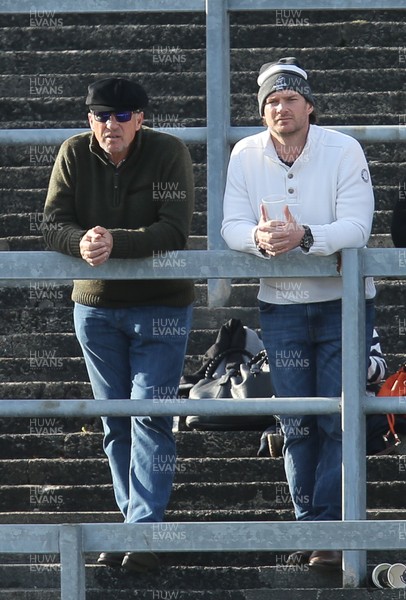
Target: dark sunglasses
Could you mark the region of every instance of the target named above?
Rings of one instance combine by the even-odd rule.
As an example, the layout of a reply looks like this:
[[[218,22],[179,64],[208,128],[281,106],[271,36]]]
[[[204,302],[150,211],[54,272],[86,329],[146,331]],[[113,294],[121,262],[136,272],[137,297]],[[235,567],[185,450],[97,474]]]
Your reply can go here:
[[[96,121],[100,122],[105,123],[110,119],[113,114],[118,123],[122,123],[130,121],[132,117],[133,112],[137,111],[125,111],[121,112],[105,111],[92,111],[92,115],[93,114]]]

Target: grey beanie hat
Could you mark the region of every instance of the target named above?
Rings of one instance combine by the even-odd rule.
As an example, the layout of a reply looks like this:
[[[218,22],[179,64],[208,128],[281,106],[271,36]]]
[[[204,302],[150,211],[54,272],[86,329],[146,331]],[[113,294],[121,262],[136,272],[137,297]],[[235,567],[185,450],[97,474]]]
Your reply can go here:
[[[259,111],[261,118],[264,113],[264,106],[266,98],[273,92],[284,90],[286,89],[295,91],[302,95],[307,101],[314,105],[315,103],[310,86],[307,81],[307,73],[300,65],[295,57],[283,57],[276,62],[266,63],[261,67],[257,81],[259,87],[258,97]]]

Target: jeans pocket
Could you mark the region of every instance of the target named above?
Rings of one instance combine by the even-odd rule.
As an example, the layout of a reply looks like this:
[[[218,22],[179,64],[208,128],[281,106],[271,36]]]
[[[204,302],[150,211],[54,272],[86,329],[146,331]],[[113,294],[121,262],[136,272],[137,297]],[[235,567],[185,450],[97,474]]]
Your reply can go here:
[[[258,304],[260,313],[269,313],[275,310],[277,305],[265,302],[261,300],[258,300]]]

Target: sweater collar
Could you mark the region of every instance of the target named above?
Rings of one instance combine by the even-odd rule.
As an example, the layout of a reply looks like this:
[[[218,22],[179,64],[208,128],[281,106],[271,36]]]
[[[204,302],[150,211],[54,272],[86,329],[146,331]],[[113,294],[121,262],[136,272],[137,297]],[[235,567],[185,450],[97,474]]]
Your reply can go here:
[[[264,150],[264,154],[268,156],[273,160],[280,162],[280,160],[276,152],[275,147],[272,141],[269,129],[267,129],[260,134],[263,148]],[[309,129],[305,145],[300,155],[296,160],[294,164],[299,160],[303,160],[304,156],[309,154],[316,138],[319,127],[311,124],[309,127]]]
[[[141,149],[142,140],[143,136],[143,126],[137,133],[130,147],[129,151],[127,155],[118,165],[114,165],[114,164],[110,159],[108,155],[100,146],[93,132],[91,134],[89,144],[89,148],[90,152],[97,156],[104,164],[111,164],[116,168],[120,168],[124,163],[137,160]]]

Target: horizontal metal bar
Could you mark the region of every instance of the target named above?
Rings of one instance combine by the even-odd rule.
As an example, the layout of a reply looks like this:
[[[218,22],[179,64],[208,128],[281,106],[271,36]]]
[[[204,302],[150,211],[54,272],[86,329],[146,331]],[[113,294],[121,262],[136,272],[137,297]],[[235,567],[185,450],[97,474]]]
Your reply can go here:
[[[173,251],[141,259],[111,259],[105,264],[95,268],[90,266],[82,260],[53,252],[0,252],[0,277],[3,286],[14,285],[16,281],[39,280],[51,281],[53,280],[92,279],[170,279],[174,278],[193,279],[264,277],[337,277],[336,256],[308,256],[299,253],[289,254],[268,260],[261,259],[249,254],[226,250],[204,251]],[[406,277],[406,249],[394,248],[369,248],[361,250],[364,267],[363,276],[375,276]]]
[[[369,125],[352,125],[348,126],[325,126],[325,128],[337,131],[351,136],[361,142],[367,143],[390,142],[397,142],[406,141],[406,126],[402,125],[379,126]],[[229,141],[233,144],[245,137],[257,134],[265,129],[262,127],[229,127]],[[0,141],[1,144],[1,136]]]
[[[341,398],[320,398],[252,398],[244,400],[224,399],[220,400],[206,399],[195,400],[180,398],[129,400],[119,399],[112,402],[104,400],[84,399],[80,400],[74,399],[50,399],[42,400],[6,399],[0,401],[0,417],[66,417],[79,416],[83,417],[114,416],[126,416],[130,415],[145,416],[171,415],[175,416],[202,415],[210,415],[215,414],[224,416],[237,415],[302,414],[329,414],[341,411]],[[375,397],[367,396],[362,400],[365,414],[384,414],[388,413],[401,414],[406,413],[406,397]]]
[[[126,416],[131,415],[144,416],[171,415],[175,416],[202,415],[211,415],[215,413],[222,416],[239,415],[300,414],[329,414],[341,411],[341,398],[319,398],[252,398],[244,400],[226,399],[219,400],[207,399],[194,400],[181,398],[144,399],[140,400],[117,399],[113,403],[105,400],[83,399],[45,399],[6,399],[0,401],[0,417],[64,417],[79,416],[83,417],[114,416]],[[365,396],[362,400],[364,413],[369,414],[384,414],[388,413],[401,414],[406,413],[406,397],[379,397]]]
[[[19,279],[48,280],[97,279],[198,279],[264,277],[320,277],[324,276],[337,277],[336,263],[338,259],[334,256],[325,257],[307,256],[301,253],[288,254],[268,261],[245,253],[226,250],[216,251],[174,251],[156,254],[155,256],[141,259],[111,259],[101,266],[91,267],[85,261],[55,252],[0,252],[0,279],[15,281]]]
[[[220,522],[174,522],[129,524],[99,523],[88,523],[78,524],[83,533],[83,552],[118,551],[195,552],[218,551],[264,551],[297,549],[298,539],[302,549],[378,550],[406,548],[406,522],[401,520],[372,520],[368,521],[344,521],[282,522],[278,521]],[[59,553],[59,536],[63,525],[48,524],[22,525],[0,525],[0,553]]]
[[[55,0],[20,0],[2,0],[2,4],[0,9],[0,13],[27,13],[40,15],[46,13],[45,17],[50,18],[57,13],[97,13],[101,12],[105,13],[112,12],[200,12],[205,10],[205,0],[165,0],[82,0],[78,6],[77,0],[60,0],[56,3]]]
[[[380,9],[384,10],[397,9],[405,9],[404,0],[270,0],[255,0],[255,3],[250,0],[228,0],[229,10],[238,11],[252,11],[280,9],[327,10],[352,10],[356,9],[369,10],[373,10]]]
[[[38,524],[34,525],[4,524],[0,525],[0,553],[59,553],[59,536],[60,526],[56,525],[46,525]]]
[[[0,130],[0,145],[19,145],[40,144],[59,145],[66,139],[74,135],[88,131],[88,129],[47,129],[6,129]],[[355,138],[361,142],[370,143],[384,142],[389,143],[406,141],[406,126],[395,125],[387,126],[330,126],[325,128],[342,132]],[[174,135],[188,144],[207,143],[207,127],[166,127],[164,128],[154,128],[155,130]],[[243,138],[263,132],[264,127],[228,127],[228,143],[233,144]]]
[[[149,550],[163,552],[251,551],[291,550],[299,548],[304,550],[327,549],[352,550],[406,549],[406,521],[358,521],[268,522],[176,522],[132,524],[83,524],[83,547],[85,552]]]
[[[369,248],[361,250],[363,257],[363,273],[367,276],[379,276],[384,275],[387,277],[406,277],[406,248]]]
[[[60,145],[63,141],[72,136],[82,133],[88,132],[89,128],[77,129],[6,129],[0,130],[0,145],[44,144],[53,145]],[[163,128],[154,128],[154,130],[174,135],[187,143],[206,143],[207,137],[206,127],[165,127]]]
[[[400,414],[406,414],[406,396],[389,397],[379,396],[368,396],[364,399],[363,406],[364,412],[367,414],[385,414],[389,413]]]
[[[88,417],[109,416],[149,416],[172,415],[177,416],[200,415],[211,415],[215,414],[225,416],[233,415],[306,414],[327,414],[339,412],[341,408],[341,398],[321,398],[261,398],[245,400],[225,399],[220,400],[206,399],[194,400],[181,398],[129,400],[120,399],[112,401],[108,400],[78,399],[61,400],[55,399],[39,400],[9,399],[0,401],[0,417],[66,417],[75,416]]]
[[[39,13],[46,11],[53,14],[60,13],[137,12],[200,12],[205,10],[204,0],[166,0],[117,0],[113,2],[108,0],[82,0],[79,8],[74,0],[60,0],[56,6],[54,0],[37,0],[34,7],[32,0],[19,0],[17,4],[14,0],[3,0],[0,13],[29,13],[35,11]],[[250,0],[228,0],[228,11],[239,11],[244,10],[253,11],[285,9],[324,10],[349,10],[358,9],[369,10],[384,9],[404,9],[404,0],[368,0],[368,4],[362,0],[274,0],[270,6],[269,0],[256,0],[255,4]]]

